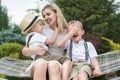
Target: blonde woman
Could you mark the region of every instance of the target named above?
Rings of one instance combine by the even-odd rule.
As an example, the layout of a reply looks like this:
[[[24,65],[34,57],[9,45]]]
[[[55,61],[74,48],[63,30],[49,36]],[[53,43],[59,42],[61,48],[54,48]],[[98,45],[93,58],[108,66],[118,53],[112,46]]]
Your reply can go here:
[[[61,55],[59,56],[63,55],[64,51],[65,50],[57,47],[57,43],[62,39],[62,37],[66,35],[67,31],[66,32],[67,23],[61,11],[57,5],[53,3],[50,3],[45,6],[44,7],[42,10],[42,15],[46,23],[46,26],[44,26],[43,32],[46,37],[47,35],[47,38],[51,38],[53,35],[55,31],[56,26],[59,30],[59,33],[56,40],[54,44],[50,45],[48,45],[49,47],[48,52],[52,54],[50,55]],[[46,74],[48,70],[49,80],[68,80],[69,74],[71,70],[72,65],[72,61],[70,60],[69,60],[64,63],[63,62],[62,73],[62,77],[61,79],[61,74],[60,69],[61,71],[60,67],[61,68],[59,64],[57,64],[59,63],[55,61],[51,61],[48,63],[43,62],[45,61],[41,61],[37,60],[35,64],[33,65],[31,73],[32,77],[36,80],[46,80]],[[26,46],[23,49],[23,54],[27,56],[33,55],[31,54],[34,53],[41,54],[45,53],[45,49],[44,49],[41,47],[29,48]]]

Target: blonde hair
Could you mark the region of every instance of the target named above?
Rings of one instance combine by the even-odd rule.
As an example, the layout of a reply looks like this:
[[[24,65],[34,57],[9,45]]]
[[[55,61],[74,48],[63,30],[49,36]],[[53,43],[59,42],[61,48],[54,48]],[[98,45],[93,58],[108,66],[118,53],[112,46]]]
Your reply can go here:
[[[79,27],[82,29],[83,29],[83,26],[81,22],[77,20],[73,20],[69,22],[68,25],[72,24],[73,23],[78,22],[79,23]]]
[[[56,13],[57,16],[57,25],[59,29],[62,32],[64,30],[64,28],[66,28],[67,27],[67,22],[63,15],[62,12],[59,7],[55,4],[54,3],[48,3],[47,5],[44,6],[44,8],[42,9],[42,12],[47,8],[51,9],[53,11]],[[43,14],[43,13],[42,13]]]

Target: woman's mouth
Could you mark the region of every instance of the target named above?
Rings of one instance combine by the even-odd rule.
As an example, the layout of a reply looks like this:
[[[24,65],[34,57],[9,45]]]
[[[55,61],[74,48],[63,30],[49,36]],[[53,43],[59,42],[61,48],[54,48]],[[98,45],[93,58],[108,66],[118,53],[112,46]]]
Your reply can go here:
[[[52,21],[49,19],[47,19],[46,22],[48,24]]]

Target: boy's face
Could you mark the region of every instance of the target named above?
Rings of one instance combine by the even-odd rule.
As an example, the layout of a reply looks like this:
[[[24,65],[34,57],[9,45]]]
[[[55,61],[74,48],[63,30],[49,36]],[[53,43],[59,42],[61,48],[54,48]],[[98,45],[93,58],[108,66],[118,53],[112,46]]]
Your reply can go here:
[[[80,28],[79,29],[74,35],[73,33],[73,37],[72,35],[71,40],[75,41],[76,43],[80,41],[81,40],[83,35],[84,35],[84,30]],[[68,27],[68,32],[69,32],[75,28],[76,27],[81,27],[79,26],[74,26],[75,23],[72,23],[68,25],[72,25]]]
[[[40,21],[41,20],[37,21],[33,27],[32,26],[32,30],[36,32],[41,33],[43,32],[43,26]]]

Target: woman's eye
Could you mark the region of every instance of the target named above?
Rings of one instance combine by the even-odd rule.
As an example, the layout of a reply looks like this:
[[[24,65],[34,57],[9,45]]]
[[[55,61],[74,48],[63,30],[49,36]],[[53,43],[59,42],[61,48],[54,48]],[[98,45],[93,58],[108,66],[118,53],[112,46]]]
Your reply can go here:
[[[45,15],[43,15],[43,18],[45,18]]]
[[[47,16],[51,15],[49,14],[51,13],[47,13]]]

